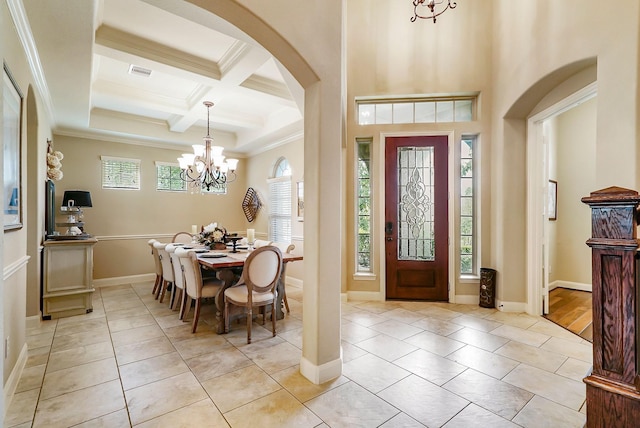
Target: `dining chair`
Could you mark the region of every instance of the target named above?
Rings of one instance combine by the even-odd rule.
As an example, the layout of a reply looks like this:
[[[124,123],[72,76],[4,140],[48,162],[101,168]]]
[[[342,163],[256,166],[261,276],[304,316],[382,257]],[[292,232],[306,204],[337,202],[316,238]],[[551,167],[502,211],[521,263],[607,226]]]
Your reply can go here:
[[[196,332],[201,308],[202,300],[206,298],[215,298],[218,293],[224,285],[223,281],[213,277],[203,279],[196,252],[178,247],[175,252],[178,257],[183,275],[185,284],[185,308],[181,319],[185,320],[190,310],[192,300],[195,300],[195,307],[192,325],[192,333]]]
[[[264,240],[255,240],[253,246],[255,248],[260,248],[266,246],[268,246],[272,244],[272,241]]]
[[[156,276],[153,288],[151,293],[155,295],[162,282],[162,266],[157,249],[154,247],[154,243],[159,242],[155,239],[151,239],[147,242],[151,249],[151,253],[153,257],[155,266],[155,272]]]
[[[283,266],[281,275],[283,298],[283,300],[287,313],[290,313],[290,310],[286,294],[286,268],[287,264],[283,262]],[[291,243],[280,243],[274,242],[273,245],[279,248],[283,254],[286,253],[291,254],[295,248],[295,245]]]
[[[179,232],[174,235],[172,239],[172,243],[189,243],[193,242],[193,236],[191,233],[187,232]]]
[[[172,310],[175,310],[178,301],[184,301],[184,282],[183,275],[178,257],[175,253],[176,249],[180,246],[172,244],[167,244],[165,248],[170,260],[173,273],[173,286],[171,290],[171,294],[169,306]],[[182,316],[182,304],[180,304],[181,309],[180,316]]]
[[[165,293],[169,287],[173,284],[174,280],[174,276],[173,269],[171,263],[170,257],[166,250],[167,243],[156,242],[153,247],[157,249],[162,267],[162,276],[163,280],[161,285],[156,292],[156,299],[159,299],[159,302],[162,303],[164,298]]]
[[[269,245],[258,248],[251,252],[246,259],[241,276],[237,284],[226,289],[224,293],[225,303],[224,313],[225,327],[225,332],[229,333],[229,305],[244,307],[247,321],[247,343],[251,344],[251,329],[254,307],[265,307],[272,304],[272,331],[274,338],[276,334],[276,320],[275,311],[277,295],[276,287],[282,271],[282,253],[278,247]],[[265,322],[266,309],[263,313],[263,326]]]

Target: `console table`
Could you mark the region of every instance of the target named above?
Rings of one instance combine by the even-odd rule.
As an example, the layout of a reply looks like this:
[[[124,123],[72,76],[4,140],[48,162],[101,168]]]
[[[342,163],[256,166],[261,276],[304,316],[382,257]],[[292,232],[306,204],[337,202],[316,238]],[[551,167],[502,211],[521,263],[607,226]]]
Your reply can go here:
[[[92,312],[92,295],[95,290],[92,283],[93,271],[93,246],[98,242],[94,237],[79,239],[67,239],[45,240],[44,245],[42,311],[44,319],[72,316]]]

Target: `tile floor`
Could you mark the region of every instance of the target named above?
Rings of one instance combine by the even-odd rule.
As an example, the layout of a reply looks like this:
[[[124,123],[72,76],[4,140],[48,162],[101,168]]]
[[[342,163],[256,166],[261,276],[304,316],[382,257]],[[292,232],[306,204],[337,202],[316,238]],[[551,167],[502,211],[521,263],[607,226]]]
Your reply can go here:
[[[313,385],[299,374],[302,336],[302,289],[287,286],[292,313],[278,323],[278,336],[274,338],[258,324],[254,324],[254,343],[247,346],[245,324],[233,324],[231,333],[219,336],[213,332],[214,318],[211,309],[203,314],[196,335],[165,305],[155,301],[148,283],[101,288],[95,293],[93,314],[43,322],[39,328],[28,331],[28,361],[5,420],[5,427],[188,427],[418,427],[582,427],[585,422],[585,386],[581,380],[591,365],[592,344],[540,317],[504,313],[478,306],[419,302],[350,302],[342,305],[343,376],[324,385]]]

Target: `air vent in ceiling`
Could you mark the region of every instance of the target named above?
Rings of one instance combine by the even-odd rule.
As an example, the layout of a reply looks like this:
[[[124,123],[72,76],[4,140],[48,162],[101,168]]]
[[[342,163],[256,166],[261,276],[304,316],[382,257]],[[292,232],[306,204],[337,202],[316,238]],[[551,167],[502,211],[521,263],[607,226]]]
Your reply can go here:
[[[152,70],[131,64],[129,68],[129,74],[141,76],[145,77],[149,77],[151,75],[152,71]]]

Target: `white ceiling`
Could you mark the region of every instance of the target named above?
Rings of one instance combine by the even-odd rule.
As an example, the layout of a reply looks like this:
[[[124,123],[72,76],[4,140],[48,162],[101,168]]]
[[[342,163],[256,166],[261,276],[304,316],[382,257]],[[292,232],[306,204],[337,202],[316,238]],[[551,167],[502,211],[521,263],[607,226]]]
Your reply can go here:
[[[136,143],[181,146],[200,143],[206,132],[207,111],[202,102],[208,100],[215,102],[210,113],[213,141],[236,155],[255,153],[302,136],[303,123],[302,112],[303,100],[293,94],[302,94],[298,84],[268,52],[235,27],[206,11],[179,0],[23,0],[24,10],[43,73],[39,86],[57,134],[96,137]],[[151,70],[150,77],[129,74],[132,65]]]

